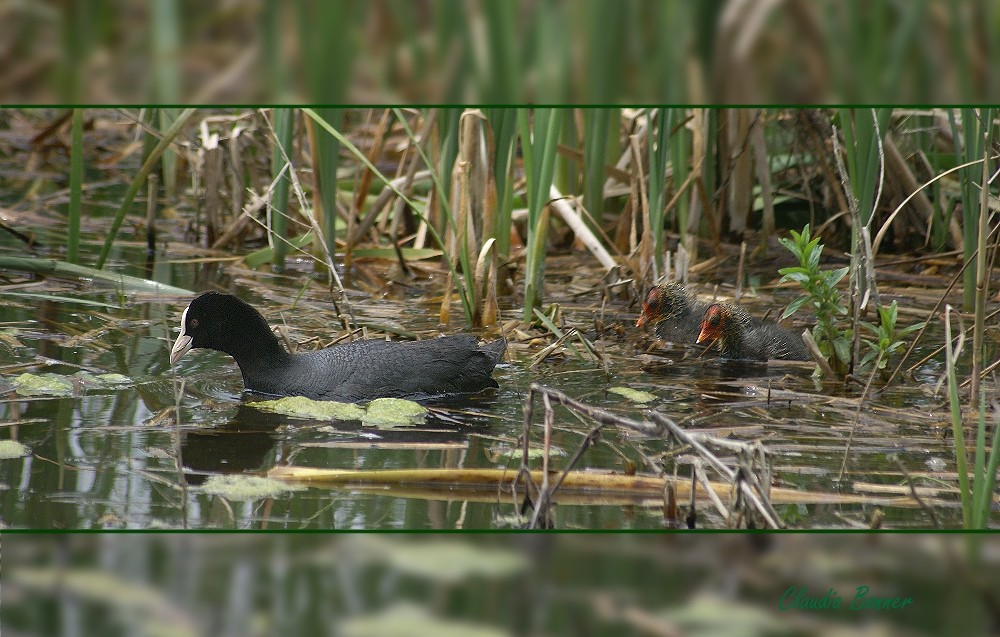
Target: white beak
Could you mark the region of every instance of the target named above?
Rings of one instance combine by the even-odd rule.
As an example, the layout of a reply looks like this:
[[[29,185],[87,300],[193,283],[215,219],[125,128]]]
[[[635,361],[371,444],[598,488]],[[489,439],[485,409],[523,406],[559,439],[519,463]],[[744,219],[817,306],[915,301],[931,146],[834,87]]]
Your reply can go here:
[[[181,332],[174,343],[171,350],[169,360],[171,365],[175,364],[192,348],[192,337],[185,333],[186,317],[189,308],[185,308],[181,318]]]

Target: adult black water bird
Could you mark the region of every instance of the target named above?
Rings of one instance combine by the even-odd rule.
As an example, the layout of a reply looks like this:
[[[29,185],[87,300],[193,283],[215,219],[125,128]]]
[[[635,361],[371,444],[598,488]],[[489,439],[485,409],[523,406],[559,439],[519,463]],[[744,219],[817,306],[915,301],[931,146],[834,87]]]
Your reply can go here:
[[[252,392],[277,396],[303,396],[316,400],[356,402],[385,397],[420,398],[450,394],[471,393],[498,386],[491,374],[507,347],[503,338],[480,346],[472,335],[462,334],[409,342],[392,342],[381,340],[358,340],[307,353],[293,354],[286,351],[259,311],[235,296],[216,292],[207,292],[194,299],[184,311],[181,320],[181,331],[170,352],[170,364],[176,363],[192,348],[214,349],[233,356],[242,373],[245,389]]]

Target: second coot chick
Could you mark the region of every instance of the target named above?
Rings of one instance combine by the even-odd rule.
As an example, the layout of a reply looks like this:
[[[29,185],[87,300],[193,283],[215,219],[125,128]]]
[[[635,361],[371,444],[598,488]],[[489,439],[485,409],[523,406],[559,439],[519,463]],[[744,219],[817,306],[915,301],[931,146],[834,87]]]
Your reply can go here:
[[[174,363],[192,348],[214,349],[233,356],[240,369],[246,390],[276,396],[303,396],[316,400],[355,402],[385,397],[421,398],[446,394],[471,393],[499,385],[490,375],[504,353],[506,342],[502,339],[480,346],[472,335],[456,335],[411,342],[391,342],[379,340],[360,340],[306,353],[291,354],[286,351],[259,312],[236,296],[209,291],[194,299],[181,316],[181,332],[171,350],[169,362]]]
[[[734,360],[766,361],[770,359],[799,360],[809,360],[810,356],[801,337],[790,332],[775,324],[755,319],[738,306],[726,303],[716,303],[709,306],[705,312],[697,343],[719,339],[724,358]]]
[[[649,292],[643,305],[642,312],[635,326],[640,328],[647,323],[651,323],[657,336],[670,342],[690,344],[696,341],[700,333],[700,324],[708,305],[694,297],[680,283],[671,282],[653,287]]]

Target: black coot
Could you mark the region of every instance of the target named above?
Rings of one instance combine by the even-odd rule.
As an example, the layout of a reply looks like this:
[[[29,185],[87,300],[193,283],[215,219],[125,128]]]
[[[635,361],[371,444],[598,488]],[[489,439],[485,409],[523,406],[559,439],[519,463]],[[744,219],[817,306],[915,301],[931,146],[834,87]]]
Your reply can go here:
[[[209,291],[193,300],[181,316],[181,331],[170,352],[170,363],[177,363],[192,347],[213,349],[232,355],[240,368],[246,390],[275,396],[304,396],[312,399],[355,402],[384,397],[421,398],[445,394],[477,392],[498,385],[490,375],[503,354],[506,344],[503,338],[479,347],[472,335],[456,335],[411,342],[390,342],[379,340],[359,340],[308,353],[291,354],[286,351],[259,312],[236,296]]]

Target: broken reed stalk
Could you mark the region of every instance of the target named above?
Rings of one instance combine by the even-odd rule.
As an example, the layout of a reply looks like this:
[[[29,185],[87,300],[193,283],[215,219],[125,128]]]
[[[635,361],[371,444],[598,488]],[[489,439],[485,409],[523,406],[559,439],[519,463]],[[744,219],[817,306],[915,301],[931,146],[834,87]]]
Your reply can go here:
[[[516,488],[518,483],[523,483],[525,487],[525,496],[519,513],[523,514],[529,502],[538,502],[540,498],[538,491],[531,477],[529,461],[529,451],[530,431],[534,413],[534,402],[535,384],[529,388],[528,395],[523,404],[524,418],[522,438],[523,445],[522,450],[522,461],[517,476],[511,486],[512,494],[516,495]]]
[[[692,434],[685,431],[670,419],[654,411],[650,415],[654,422],[660,425],[684,443],[690,445],[695,452],[704,459],[731,485],[735,485],[738,490],[754,507],[770,528],[783,528],[779,516],[770,503],[768,494],[769,482],[765,484],[760,480],[755,481],[756,487],[747,482],[744,471],[734,471],[727,466],[702,443],[707,442],[724,447],[736,448],[742,450],[747,448],[744,444],[719,439],[701,434]]]
[[[527,504],[531,491],[536,489],[532,481],[528,454],[530,439],[530,430],[533,419],[535,394],[541,394],[545,410],[543,418],[544,428],[544,446],[542,479],[541,486],[537,488],[533,513],[526,528],[538,528],[539,518],[543,519],[544,528],[551,528],[551,516],[549,511],[553,496],[569,473],[583,455],[596,441],[602,428],[607,425],[611,424],[636,430],[648,435],[660,429],[637,421],[629,421],[611,413],[575,400],[562,392],[534,383],[530,387],[524,406],[525,419],[524,424],[522,462],[515,485],[519,482],[524,482],[527,490],[525,504]],[[554,411],[551,404],[553,400],[570,409],[596,420],[598,424],[586,437],[551,488],[548,481],[551,434],[554,423]]]
[[[588,434],[551,488],[549,486],[551,435],[554,424],[554,411],[551,404],[551,390],[541,389],[545,412],[543,417],[544,427],[544,444],[542,482],[538,490],[533,513],[527,528],[532,529],[539,528],[539,519],[541,518],[543,528],[551,528],[555,525],[551,513],[552,498],[568,474],[582,457],[584,452],[592,446],[604,424],[599,424]],[[529,434],[532,419],[528,418],[525,423],[524,450],[522,457],[522,466],[517,477],[527,476],[529,483],[531,474],[528,464]],[[526,400],[531,403],[532,407],[526,410],[526,414],[533,414],[533,398],[536,385],[533,385]]]
[[[642,163],[643,155],[640,151],[639,135],[633,134],[628,137],[629,146],[632,152],[630,197],[632,204],[630,249],[637,253],[638,267],[638,275],[641,281],[654,281],[658,279],[653,257],[653,240],[650,216],[650,203]],[[642,233],[641,238],[637,237],[637,230],[641,219]]]
[[[765,514],[768,524],[779,523],[777,516],[770,504],[770,493],[773,474],[773,461],[759,441],[746,445],[741,445],[742,449],[737,452],[738,467],[737,480],[748,484],[750,489],[746,494],[742,488],[738,493],[732,510],[738,515],[737,522],[734,526],[739,527],[741,522],[752,519],[753,509],[765,508],[775,515]],[[752,507],[747,506],[746,499],[749,499]],[[756,498],[756,494],[761,494],[761,499]],[[745,526],[750,526],[748,521]]]
[[[279,465],[269,470],[266,477],[291,483],[375,491],[383,495],[440,500],[457,500],[496,503],[498,491],[509,490],[515,499],[522,493],[516,489],[517,473],[511,469],[385,469],[373,470],[333,469]],[[685,480],[670,476],[643,474],[629,475],[607,471],[577,471],[568,473],[558,493],[558,500],[574,504],[635,504],[641,506],[652,506],[662,501],[664,489],[668,486],[679,488]],[[877,485],[879,490],[875,492],[869,484],[853,483],[855,493],[844,494],[775,487],[770,490],[772,503],[804,505],[822,504],[900,507],[915,507],[919,504],[906,494],[908,489]],[[712,482],[712,490],[720,496],[733,494],[732,483]],[[532,482],[527,483],[529,490],[542,481],[541,469],[535,469],[530,472]],[[933,496],[939,493],[958,494],[958,489],[925,488],[926,495]],[[953,506],[954,500],[936,497],[927,504]],[[1000,495],[993,500],[1000,505]]]
[[[838,376],[831,366],[829,362],[820,350],[811,331],[807,329],[802,332],[803,341],[814,361],[819,367],[824,376],[832,380],[836,380]]]
[[[696,499],[695,478],[703,487],[712,484],[703,467],[703,460],[700,458],[695,458],[692,464],[692,470],[691,501],[693,504]],[[727,520],[731,517],[729,510],[714,491],[706,489],[708,497],[715,507],[721,517]]]
[[[524,444],[518,481],[531,476],[528,461],[528,445],[535,395],[541,393],[545,407],[545,448],[543,480],[529,528],[534,528],[540,515],[545,514],[554,494],[565,477],[587,449],[595,443],[601,428],[611,424],[647,436],[660,436],[668,432],[693,448],[703,460],[714,468],[761,517],[770,528],[782,528],[780,518],[769,501],[769,478],[761,479],[750,461],[741,464],[739,470],[732,470],[702,443],[708,443],[735,450],[747,458],[753,458],[754,449],[744,444],[686,432],[666,416],[654,412],[650,414],[654,422],[636,421],[575,400],[561,392],[533,383],[525,400]],[[551,405],[553,401],[596,421],[599,425],[591,431],[550,491],[547,481],[548,469],[548,451],[553,417]],[[720,511],[728,522],[733,519],[732,512],[723,507]],[[766,454],[761,446],[757,451],[766,461],[758,463],[767,468]],[[535,486],[526,484],[529,490]]]
[[[229,224],[211,245],[211,250],[221,250],[228,244],[233,242],[243,233],[245,228],[256,220],[257,213],[264,207],[267,202],[266,198],[250,191],[250,201],[246,202],[240,214],[231,220]]]
[[[573,232],[575,237],[582,242],[595,258],[599,261],[607,273],[619,264],[604,246],[601,241],[591,228],[585,222],[581,214],[570,205],[569,199],[554,185],[549,188],[550,199],[547,205],[553,209]],[[606,241],[611,245],[605,234]],[[579,204],[578,199],[573,202]]]
[[[918,505],[929,517],[933,526],[937,530],[941,530],[942,528],[933,508],[925,503],[920,494],[919,489],[915,483],[914,478],[897,456],[895,459],[896,464],[907,483],[911,496]],[[882,520],[879,520],[880,525]]]

